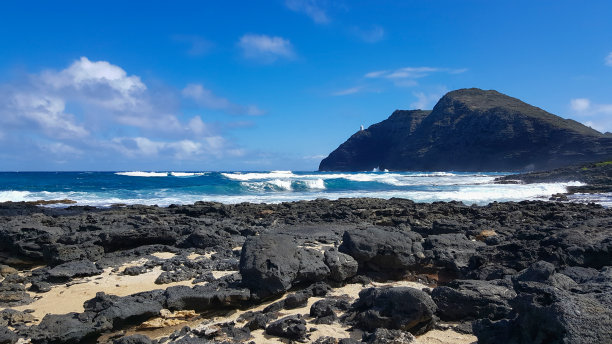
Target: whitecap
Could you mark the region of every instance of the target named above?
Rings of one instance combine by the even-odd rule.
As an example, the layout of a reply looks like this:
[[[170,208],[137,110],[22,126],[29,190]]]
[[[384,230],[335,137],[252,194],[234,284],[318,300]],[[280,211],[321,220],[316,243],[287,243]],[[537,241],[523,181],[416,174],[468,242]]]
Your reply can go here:
[[[123,176],[142,177],[167,177],[169,173],[165,172],[149,172],[135,171],[132,171],[128,172],[117,172],[114,174]]]
[[[198,172],[199,173],[183,172],[170,172],[170,175],[176,177],[184,177],[201,176],[206,175],[206,173]]]

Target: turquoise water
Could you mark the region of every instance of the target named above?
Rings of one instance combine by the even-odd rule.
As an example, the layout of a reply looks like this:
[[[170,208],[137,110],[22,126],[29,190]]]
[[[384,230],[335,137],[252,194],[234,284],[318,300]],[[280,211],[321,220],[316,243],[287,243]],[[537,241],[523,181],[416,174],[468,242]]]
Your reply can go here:
[[[188,204],[198,201],[216,201],[226,203],[255,202],[273,203],[321,198],[334,199],[345,197],[407,198],[419,202],[449,201],[455,200],[470,204],[484,204],[494,201],[518,201],[528,199],[546,199],[552,194],[565,191],[567,185],[576,185],[580,183],[548,183],[524,185],[508,184],[494,184],[493,179],[505,173],[408,172],[375,172],[341,173],[276,171],[248,172],[147,172],[134,171],[130,172],[0,172],[0,201],[23,201],[65,199],[75,200],[80,205],[108,206],[115,203],[159,205]]]

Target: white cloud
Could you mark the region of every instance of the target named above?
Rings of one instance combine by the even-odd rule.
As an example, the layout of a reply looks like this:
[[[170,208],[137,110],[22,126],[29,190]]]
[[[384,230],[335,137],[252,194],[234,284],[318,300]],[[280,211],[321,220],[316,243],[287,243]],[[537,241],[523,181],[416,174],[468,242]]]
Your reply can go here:
[[[329,18],[320,1],[314,0],[286,0],[285,3],[287,7],[291,10],[295,12],[300,12],[305,14],[311,18],[315,23],[320,24],[326,24],[330,22],[330,18]]]
[[[601,104],[593,103],[589,98],[575,98],[570,100],[570,108],[573,115],[581,120],[589,119],[585,123],[585,124],[601,132],[612,131],[612,104]]]
[[[590,100],[585,98],[577,98],[571,100],[570,105],[571,109],[575,111],[576,112],[583,112],[589,109],[590,107]]]
[[[354,27],[352,31],[358,37],[362,40],[367,43],[375,43],[380,41],[385,38],[385,31],[383,27],[375,25],[368,29],[363,29],[358,27]]]
[[[612,52],[611,52],[606,56],[605,61],[605,65],[610,66],[612,67]]]
[[[89,132],[81,125],[77,124],[73,116],[69,114],[65,113],[65,102],[59,98],[47,95],[36,93],[16,93],[9,96],[9,106],[6,113],[2,114],[5,120],[15,123],[25,122],[26,125],[33,124],[44,131],[49,137],[64,138],[80,138],[88,136]]]
[[[246,34],[240,38],[238,45],[242,50],[243,55],[245,58],[255,60],[266,63],[270,63],[282,58],[289,59],[295,57],[292,44],[289,40],[276,36],[272,37],[272,36],[252,34]]]
[[[92,62],[87,57],[82,57],[67,68],[59,72],[51,71],[46,71],[42,73],[40,80],[49,85],[58,92],[68,92],[73,94],[77,94],[85,100],[110,109],[121,110],[127,110],[135,107],[141,104],[141,95],[147,88],[138,76],[128,76],[126,72],[121,68],[106,61],[98,61]]]
[[[442,96],[448,92],[448,89],[445,87],[441,87],[436,90],[432,92],[427,93],[423,92],[414,92],[413,95],[418,99],[410,105],[412,109],[431,109],[435,104]]]
[[[370,72],[363,75],[367,78],[375,78],[398,79],[417,79],[426,77],[434,73],[439,72],[453,74],[458,74],[466,72],[468,70],[466,68],[458,69],[442,68],[432,67],[404,67],[399,69],[391,70],[383,70]]]
[[[342,90],[332,93],[332,95],[337,96],[342,96],[354,94],[359,92],[363,90],[363,87],[359,86],[355,87],[354,87]]]
[[[204,108],[217,110],[221,110],[230,114],[239,114],[255,116],[261,115],[265,112],[253,105],[244,106],[232,103],[226,98],[216,96],[211,90],[205,88],[200,84],[188,84],[182,91],[183,97],[193,100],[195,103]]]
[[[181,99],[189,98],[206,108],[215,108],[228,113],[255,115],[264,113],[254,105],[244,106],[235,104],[196,84],[188,85],[182,92],[174,89],[152,90],[137,75],[130,75],[122,68],[105,61],[93,61],[83,56],[62,70],[46,70],[39,73],[25,76],[0,85],[0,126],[3,140],[9,144],[0,146],[0,155],[12,156],[15,164],[20,156],[42,157],[40,168],[45,168],[42,161],[46,158],[48,163],[73,162],[86,157],[88,161],[115,161],[123,156],[135,161],[167,161],[172,158],[178,161],[188,160],[200,162],[207,158],[217,158],[237,155],[242,149],[224,138],[220,130],[229,130],[232,126],[209,125],[199,116],[180,114]],[[113,168],[109,164],[96,167]],[[83,161],[79,168],[88,168]]]

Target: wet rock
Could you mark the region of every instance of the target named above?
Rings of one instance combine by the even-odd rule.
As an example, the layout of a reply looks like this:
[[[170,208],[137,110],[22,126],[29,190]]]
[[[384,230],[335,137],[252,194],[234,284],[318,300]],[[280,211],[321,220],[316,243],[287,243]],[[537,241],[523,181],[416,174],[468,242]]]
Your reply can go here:
[[[334,249],[331,249],[325,252],[325,264],[329,267],[330,271],[330,279],[337,282],[341,282],[346,280],[352,277],[357,273],[358,267],[358,263],[350,256],[346,254],[339,252]]]
[[[370,344],[405,344],[416,343],[415,337],[410,333],[405,331],[399,330],[390,330],[388,329],[380,328],[369,334],[365,334],[363,337],[363,342]]]
[[[463,320],[470,320],[482,318],[489,318],[495,320],[503,318],[510,313],[512,309],[508,301],[517,296],[511,286],[506,286],[503,282],[472,280],[456,280],[445,286],[437,287],[433,290],[431,295],[438,308],[438,313],[441,319],[450,321]]]
[[[279,337],[288,338],[286,339],[301,341],[305,339],[307,330],[306,327],[306,321],[299,316],[289,316],[278,320],[274,322],[267,326],[266,330],[266,334]]]
[[[414,334],[422,334],[434,327],[436,321],[434,315],[437,309],[436,305],[428,294],[420,290],[407,287],[384,287],[382,288],[371,288],[363,290],[359,293],[359,298],[352,307],[351,311],[354,315],[353,320],[357,327],[368,331],[372,331],[378,328],[395,329],[409,331]]]
[[[415,267],[420,258],[423,257],[423,249],[421,245],[422,237],[417,233],[409,231],[405,232],[393,231],[384,229],[377,227],[372,227],[362,230],[350,230],[345,232],[343,236],[342,243],[339,248],[340,252],[350,255],[359,263],[359,267],[369,269],[376,271],[397,271],[402,272]]]

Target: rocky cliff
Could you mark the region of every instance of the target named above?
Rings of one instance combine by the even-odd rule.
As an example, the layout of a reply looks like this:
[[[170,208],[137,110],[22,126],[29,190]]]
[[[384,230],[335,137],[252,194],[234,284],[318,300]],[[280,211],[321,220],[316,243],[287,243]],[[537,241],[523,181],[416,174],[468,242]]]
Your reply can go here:
[[[612,137],[572,120],[562,118],[493,90],[461,89],[448,93],[438,101],[432,111],[415,110],[411,111],[397,110],[387,119],[353,135],[320,163],[319,171],[366,171],[376,168],[394,170],[449,171],[518,171],[551,169],[571,164],[612,159]]]

